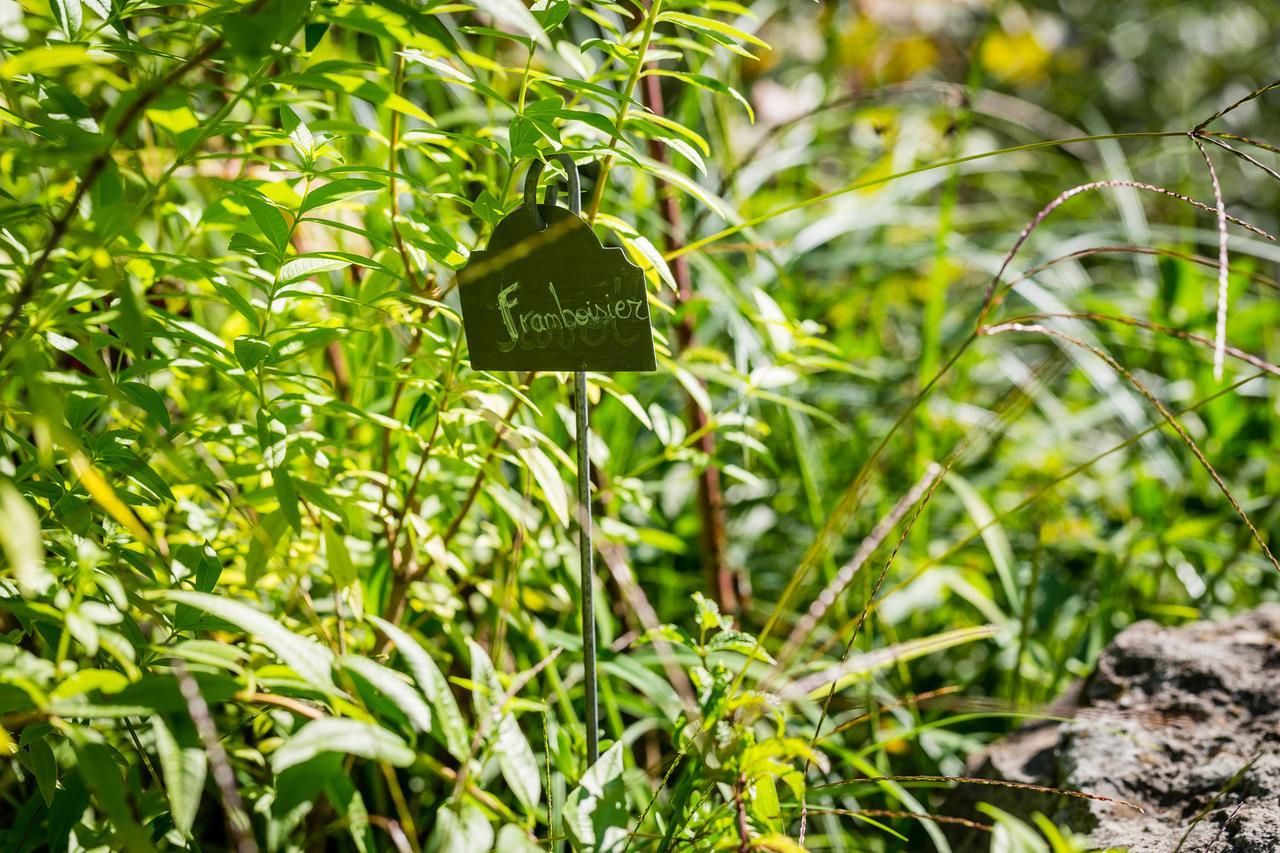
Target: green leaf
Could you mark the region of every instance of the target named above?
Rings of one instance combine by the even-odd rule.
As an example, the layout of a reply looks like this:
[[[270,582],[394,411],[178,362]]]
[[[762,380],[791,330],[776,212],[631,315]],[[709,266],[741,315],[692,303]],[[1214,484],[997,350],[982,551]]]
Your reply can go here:
[[[764,828],[774,831],[778,831],[782,812],[778,798],[776,784],[772,775],[764,774],[751,781],[752,794],[751,807],[755,818],[763,824]]]
[[[484,813],[474,804],[464,803],[457,808],[451,807],[442,808],[435,816],[435,823],[424,847],[424,853],[483,853],[493,846],[494,836],[492,827]],[[505,853],[505,848],[498,848]]]
[[[680,139],[670,137],[666,137],[661,139],[663,143],[678,153],[691,163],[701,174],[705,176],[707,172],[704,160],[692,146]]]
[[[551,47],[542,27],[533,15],[520,0],[470,0],[475,6],[492,16],[496,21],[510,26],[526,34],[544,47]]]
[[[763,649],[757,647],[756,639],[749,634],[740,631],[726,630],[717,634],[707,642],[706,647],[707,651],[732,651],[766,663],[772,663],[776,662]]]
[[[541,797],[541,778],[533,751],[513,715],[508,713],[502,716],[498,724],[498,730],[494,745],[494,750],[503,776],[516,797],[529,812],[535,811]]]
[[[568,527],[570,520],[568,491],[553,462],[540,448],[531,445],[518,448],[517,453],[524,462],[542,492],[557,523],[563,527]]]
[[[716,602],[699,593],[694,593],[692,597],[696,608],[698,625],[702,631],[717,631],[730,629],[732,620],[721,613]]]
[[[195,585],[198,590],[204,592],[212,592],[217,585],[222,572],[222,565],[211,545],[206,541],[203,546],[196,566]]]
[[[316,148],[316,141],[309,128],[295,112],[287,106],[282,106],[280,110],[282,127],[289,135],[290,141],[301,151],[305,154],[309,154]]]
[[[126,796],[128,788],[111,749],[100,743],[88,742],[77,745],[78,768],[79,774],[93,794],[94,798],[109,821],[108,827],[118,842],[114,849],[128,850],[132,853],[154,853],[155,849],[146,830],[138,824]]]
[[[96,232],[101,233],[109,231],[118,221],[123,205],[124,190],[119,168],[113,159],[109,159],[103,169],[99,177],[90,188],[90,198],[92,209],[92,222]]]
[[[24,594],[37,595],[44,592],[53,581],[53,577],[44,567],[44,552],[40,523],[30,504],[8,481],[0,481],[0,518],[5,519],[0,525],[0,545],[3,549],[14,577]]]
[[[349,551],[341,534],[329,525],[324,531],[325,551],[328,560],[329,570],[337,586],[343,588],[354,584],[358,579]]]
[[[97,654],[99,646],[97,626],[83,615],[79,610],[68,610],[65,615],[65,623],[68,631],[84,648],[86,652],[92,656]]]
[[[660,14],[658,20],[673,23],[710,37],[715,41],[732,48],[737,41],[768,49],[768,44],[757,37],[721,21],[709,18],[705,18],[674,11],[665,11]],[[745,51],[736,51],[749,57],[753,55]]]
[[[167,648],[168,653],[186,660],[232,671],[239,671],[242,663],[250,656],[246,651],[236,646],[209,640],[188,640]]]
[[[154,713],[162,713],[182,715],[187,713],[188,707],[177,681],[172,675],[146,675],[112,696],[115,704],[96,706],[103,716],[123,716],[121,709],[142,708],[141,716],[148,717]],[[197,669],[191,674],[210,707],[229,701],[240,688],[236,680],[224,674],[207,672]],[[54,704],[64,707],[83,706],[89,703],[75,701]],[[175,656],[182,657],[180,643]]]
[[[248,300],[233,287],[224,280],[217,278],[209,280],[214,288],[240,315],[244,317],[252,328],[257,328],[260,322],[257,313]]]
[[[222,597],[204,593],[181,590],[168,590],[161,593],[164,598],[193,607],[235,625],[250,634],[311,685],[327,693],[335,688],[330,674],[334,658],[330,652],[314,640],[298,635],[282,626],[278,621],[245,604]]]
[[[461,49],[450,30],[435,17],[424,13],[416,6],[404,0],[373,0],[373,5],[390,11],[401,17],[412,26],[416,32],[426,35],[442,45],[444,49],[453,54],[461,53]]]
[[[81,27],[83,14],[81,0],[51,0],[50,7],[68,40],[75,40]]]
[[[1049,843],[1036,832],[1034,828],[1019,818],[986,802],[976,804],[976,809],[986,816],[994,819],[991,848],[996,853],[1050,853]]]
[[[306,761],[323,752],[336,752],[349,754],[398,767],[406,767],[414,762],[414,753],[404,741],[396,735],[374,724],[347,718],[326,717],[309,722],[271,754],[271,769],[278,774],[290,767]]]
[[[513,715],[509,712],[501,712],[493,747],[502,774],[515,796],[527,810],[533,810],[541,798],[541,782],[537,764],[531,748]],[[493,711],[495,702],[502,701],[504,694],[487,653],[469,638],[467,642],[471,658],[471,672],[478,712],[488,719]]]
[[[910,640],[861,654],[804,677],[777,691],[785,698],[793,699],[805,695],[816,700],[831,691],[838,692],[868,677],[876,671],[958,646],[991,638],[999,634],[1002,630],[993,624],[953,630]]]
[[[470,658],[470,671],[472,686],[472,696],[477,714],[481,716],[488,715],[495,701],[500,701],[504,694],[490,659],[484,649],[469,637],[466,641]]]
[[[583,853],[602,853],[618,850],[626,843],[629,817],[626,806],[625,789],[622,778],[623,765],[622,742],[616,742],[584,774],[579,786],[568,795],[563,807],[564,825],[574,850]]]
[[[636,159],[649,171],[668,183],[682,190],[706,206],[719,217],[728,221],[735,219],[736,214],[731,206],[723,199],[715,195],[712,191],[670,165],[637,154]]]
[[[267,834],[268,850],[284,849],[284,840],[292,829],[313,807],[322,795],[328,798],[335,811],[340,815],[348,800],[343,789],[351,784],[348,772],[344,767],[346,756],[336,752],[325,752],[273,776],[274,796],[271,801]]]
[[[163,130],[175,141],[179,142],[193,138],[193,134],[200,127],[200,119],[191,107],[187,92],[177,89],[168,91],[150,102],[145,114],[151,124]]]
[[[661,282],[667,286],[674,293],[678,291],[678,286],[669,265],[659,250],[646,238],[642,236],[637,236],[632,238],[626,239],[626,243],[655,271]],[[646,264],[640,264],[643,268]]]
[[[371,615],[367,618],[392,641],[405,659],[420,689],[434,708],[440,731],[450,754],[460,761],[468,760],[470,756],[470,735],[457,703],[444,676],[426,650],[404,630],[377,616]]]
[[[29,749],[34,773],[41,796],[47,806],[52,804],[57,787],[57,769],[56,760],[51,747],[44,738],[40,737],[31,742]]]
[[[233,348],[237,361],[246,372],[252,371],[270,355],[271,347],[269,342],[259,337],[246,335],[236,338],[233,344]]]
[[[282,212],[276,207],[260,196],[244,193],[237,198],[249,209],[252,217],[259,230],[268,241],[272,245],[279,251],[283,251],[289,242],[290,229]]]
[[[160,766],[164,777],[164,788],[170,804],[170,813],[175,825],[184,836],[190,836],[201,799],[207,770],[207,756],[202,747],[181,747],[161,717],[157,715],[151,719]]]
[[[654,69],[644,73],[674,78],[714,93],[727,96],[738,102],[746,111],[750,120],[754,123],[754,111],[750,103],[738,90],[716,78],[706,75],[666,69]]]
[[[350,263],[346,260],[338,258],[307,256],[292,259],[281,267],[278,278],[280,284],[286,284],[308,278],[318,273],[342,269],[346,268]]]
[[[697,147],[703,157],[711,157],[711,149],[709,144],[702,135],[669,117],[649,112],[640,117],[633,116],[629,121],[642,121],[648,132],[656,136],[664,137],[675,135],[682,137]]]
[[[131,401],[145,412],[154,425],[161,427],[168,431],[171,427],[171,420],[164,399],[160,393],[144,383],[134,381],[121,383],[118,387]]]
[[[753,838],[753,843],[758,849],[772,851],[776,853],[809,853],[809,848],[803,847],[790,837],[782,833],[771,833]],[[886,828],[887,832],[899,838],[903,837],[898,833]]]
[[[284,467],[278,467],[272,470],[273,485],[281,512],[295,532],[302,533],[301,514],[299,508],[299,501],[292,477]]]
[[[307,23],[304,27],[304,42],[306,51],[311,52],[319,45],[331,25],[327,22],[321,23]]]
[[[324,184],[311,190],[303,201],[299,213],[303,214],[321,207],[363,192],[381,191],[386,188],[381,182],[369,179],[353,178],[342,178]]]
[[[505,824],[499,829],[495,849],[504,853],[541,853],[542,849],[531,836],[529,831],[515,824]]]
[[[432,123],[431,117],[413,102],[375,82],[350,73],[341,73],[349,68],[356,69],[363,73],[363,68],[345,63],[332,61],[314,67],[305,73],[282,78],[280,82],[292,85],[313,87],[333,92],[343,98],[355,97],[417,119],[428,124]]]
[[[556,116],[567,121],[580,121],[597,130],[607,138],[614,134],[616,126],[611,118],[598,113],[574,109],[561,109],[556,111]]]
[[[456,80],[465,83],[474,83],[474,78],[455,68],[447,62],[429,57],[418,50],[399,51],[399,55],[409,60],[423,65],[435,71],[443,77]]]
[[[542,8],[532,11],[544,31],[549,31],[560,25],[568,16],[570,9],[569,0],[549,0],[549,2],[542,4]]]
[[[88,668],[78,670],[60,683],[50,694],[52,700],[63,700],[86,693],[97,691],[107,694],[118,693],[130,684],[128,678],[121,673],[113,670]]]
[[[29,73],[45,73],[70,66],[82,66],[95,60],[83,45],[52,44],[19,52],[7,59],[0,67],[0,76],[10,80]]]
[[[1021,600],[1019,588],[1015,580],[1015,559],[1013,549],[1003,525],[999,523],[995,513],[969,481],[953,471],[949,471],[945,481],[959,497],[970,517],[975,528],[979,530],[1005,594],[1007,607],[1016,607]]]
[[[325,787],[326,795],[337,813],[345,818],[358,853],[365,853],[376,848],[372,841],[368,811],[360,792],[347,775],[342,773],[334,773],[327,777]]]
[[[377,691],[393,703],[409,720],[417,730],[428,733],[431,729],[431,713],[426,703],[417,691],[395,671],[366,658],[355,655],[344,655],[337,661],[342,667],[364,679]]]

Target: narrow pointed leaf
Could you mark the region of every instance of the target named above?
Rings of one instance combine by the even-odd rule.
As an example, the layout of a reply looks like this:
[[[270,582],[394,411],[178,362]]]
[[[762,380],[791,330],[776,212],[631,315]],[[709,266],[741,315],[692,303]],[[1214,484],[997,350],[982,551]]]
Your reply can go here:
[[[336,752],[348,754],[399,767],[409,766],[414,760],[414,753],[400,737],[372,723],[351,719],[330,717],[311,721],[271,754],[271,765],[273,772],[278,773],[310,759],[323,752]]]
[[[420,732],[429,732],[432,724],[430,709],[419,693],[396,672],[369,659],[354,655],[346,655],[338,660],[342,667],[364,679],[398,708]]]
[[[370,614],[369,620],[391,640],[404,658],[420,689],[434,708],[440,731],[450,754],[460,761],[466,760],[470,753],[470,738],[467,726],[446,679],[427,651],[407,632],[384,619]]]
[[[152,726],[161,770],[164,778],[165,792],[170,804],[170,814],[175,825],[184,836],[190,834],[201,799],[206,775],[207,757],[203,749],[196,747],[181,747],[161,717],[157,715],[152,718]]]
[[[165,598],[200,610],[235,625],[250,634],[311,685],[325,692],[335,689],[330,673],[334,657],[330,652],[314,640],[294,633],[272,618],[245,604],[210,594],[180,590],[163,592]]]

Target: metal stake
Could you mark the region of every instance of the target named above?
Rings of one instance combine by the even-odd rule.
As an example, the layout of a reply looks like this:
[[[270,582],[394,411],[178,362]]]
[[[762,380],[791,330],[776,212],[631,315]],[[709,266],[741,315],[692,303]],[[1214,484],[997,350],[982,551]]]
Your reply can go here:
[[[592,521],[592,512],[590,500],[590,479],[588,403],[585,372],[574,372],[574,385],[577,445],[577,512],[582,598],[582,635],[583,645],[586,737],[588,766],[593,765],[599,758],[596,635],[594,612]]]
[[[586,381],[586,373],[578,370],[574,375],[577,457],[577,512],[582,600],[581,626],[583,647],[587,766],[595,764],[599,756],[599,712],[598,703],[596,630],[594,608],[594,581],[589,446],[590,438]],[[572,157],[562,153],[552,155],[564,168],[568,182],[568,208],[575,215],[581,214],[581,194],[578,171]],[[524,196],[525,205],[541,229],[547,227],[536,205],[537,184],[544,165],[542,161],[535,159],[531,163],[525,179]],[[545,203],[554,207],[558,193],[554,184],[547,187]]]

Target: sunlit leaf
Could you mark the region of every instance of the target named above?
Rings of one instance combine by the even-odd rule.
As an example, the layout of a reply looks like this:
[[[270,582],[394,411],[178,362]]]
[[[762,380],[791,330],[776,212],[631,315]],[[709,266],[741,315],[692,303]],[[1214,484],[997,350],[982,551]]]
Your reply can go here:
[[[384,185],[376,180],[357,178],[341,178],[323,184],[313,189],[305,198],[299,212],[303,214],[329,204],[363,193],[384,190]]]
[[[464,760],[470,755],[470,739],[466,725],[453,695],[443,674],[424,648],[405,631],[382,618],[370,615],[368,619],[393,641],[407,663],[420,689],[430,702],[435,711],[440,730],[450,753],[460,760]]]
[[[270,755],[272,772],[278,773],[308,760],[323,752],[339,752],[398,767],[407,767],[414,761],[414,753],[398,736],[374,724],[352,719],[338,718],[324,718],[310,721]]]
[[[25,592],[32,594],[42,593],[53,581],[53,576],[45,569],[44,554],[39,521],[31,506],[8,481],[0,481],[0,514],[6,519],[0,526],[0,543],[3,547],[7,561],[16,581]]]
[[[193,607],[232,624],[252,635],[266,648],[276,655],[306,681],[321,690],[333,690],[333,684],[330,672],[333,661],[332,654],[314,640],[298,635],[281,625],[278,621],[243,603],[206,593],[178,590],[167,590],[162,593],[164,598]]]
[[[432,723],[430,710],[418,692],[406,681],[394,671],[366,658],[354,655],[346,655],[338,659],[339,665],[364,679],[398,708],[420,732],[430,732]]]
[[[496,22],[511,26],[529,36],[545,47],[549,47],[549,43],[542,27],[537,20],[519,0],[471,0],[475,6],[492,16]]]
[[[564,804],[564,818],[566,831],[573,843],[574,849],[586,853],[602,853],[620,848],[626,841],[629,816],[626,806],[625,789],[621,777],[623,767],[622,746],[620,742],[612,745],[585,773],[578,787],[571,791]]]

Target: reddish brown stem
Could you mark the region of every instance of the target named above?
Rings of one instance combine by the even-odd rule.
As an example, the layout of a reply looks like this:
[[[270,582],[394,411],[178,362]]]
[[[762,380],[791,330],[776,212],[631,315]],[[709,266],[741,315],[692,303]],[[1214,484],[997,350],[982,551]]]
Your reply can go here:
[[[697,446],[709,461],[698,477],[698,503],[701,531],[703,563],[711,593],[724,612],[737,612],[741,609],[740,586],[734,572],[728,563],[725,512],[719,469],[716,464],[716,440],[714,431],[707,429],[708,415],[690,394],[687,398],[687,415],[690,433],[699,435]],[[684,247],[685,238],[678,199],[666,182],[656,178],[658,193],[661,197],[661,214],[666,225],[665,244],[668,254]],[[677,290],[675,300],[677,307],[687,306],[693,296],[692,283],[686,255],[680,254],[672,260],[671,271]],[[644,78],[644,99],[651,112],[660,116],[665,114],[660,78],[652,75]],[[693,343],[693,322],[689,312],[682,312],[676,330],[676,353],[687,351]],[[656,138],[648,141],[650,157],[662,164],[667,160],[665,147]]]
[[[737,828],[739,836],[739,853],[748,853],[751,849],[750,835],[745,804],[742,791],[746,784],[745,776],[740,775],[736,781],[733,789],[734,801],[737,817]]]

